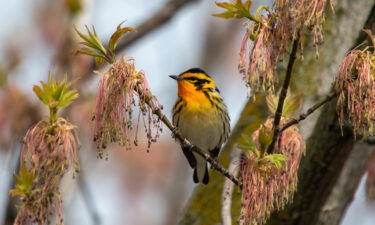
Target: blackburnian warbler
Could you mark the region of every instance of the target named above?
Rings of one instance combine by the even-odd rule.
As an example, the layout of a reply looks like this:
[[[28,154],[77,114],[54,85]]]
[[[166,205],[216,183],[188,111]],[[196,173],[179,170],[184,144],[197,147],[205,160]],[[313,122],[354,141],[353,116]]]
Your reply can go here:
[[[178,128],[182,135],[188,139],[191,143],[212,156],[216,158],[218,155],[222,144],[226,141],[230,131],[230,121],[227,110],[219,91],[211,77],[201,69],[197,68],[193,68],[184,72],[177,76],[171,75],[170,77],[178,81],[178,98],[175,104],[172,112],[173,116],[173,124]],[[194,152],[186,146],[182,146],[183,151],[190,165],[194,170],[193,179],[195,183],[201,182],[207,184],[209,179],[206,159]]]

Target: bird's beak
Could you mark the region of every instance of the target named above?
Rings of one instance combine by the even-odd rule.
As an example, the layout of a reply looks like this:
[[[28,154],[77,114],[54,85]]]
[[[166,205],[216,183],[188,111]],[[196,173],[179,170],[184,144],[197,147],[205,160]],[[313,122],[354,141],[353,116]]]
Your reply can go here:
[[[183,80],[183,79],[176,75],[172,75],[168,76],[175,80],[180,81],[178,80]]]

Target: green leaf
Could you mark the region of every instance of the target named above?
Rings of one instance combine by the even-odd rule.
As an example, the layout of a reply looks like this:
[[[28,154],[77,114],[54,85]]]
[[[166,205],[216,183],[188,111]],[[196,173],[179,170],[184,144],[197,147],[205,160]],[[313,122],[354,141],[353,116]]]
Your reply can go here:
[[[237,10],[237,6],[233,4],[224,2],[218,3],[220,2],[215,2],[215,4],[219,7],[226,9],[229,11],[233,11],[232,12]]]
[[[93,51],[96,50],[97,49],[96,46],[91,43],[87,42],[82,42],[84,41],[80,42],[79,43],[88,47],[90,48],[82,47],[81,49],[87,49],[94,52],[98,52],[97,51]],[[100,52],[96,54],[102,54]],[[89,49],[92,48],[93,50]]]
[[[212,16],[220,17],[223,18],[227,19],[234,18],[234,13],[229,11],[227,11],[225,12],[216,14],[212,14]]]
[[[63,93],[63,92],[65,88],[64,87],[66,82],[65,78],[64,80],[57,84],[53,88],[52,96],[54,101],[59,102],[61,100]]]
[[[271,143],[272,142],[273,134],[272,129],[269,128],[263,125],[262,124],[259,130],[259,135],[258,139],[260,147],[261,152],[266,152],[266,151],[268,147]]]
[[[35,179],[35,172],[34,170],[28,171],[26,167],[27,166],[22,165],[20,169],[19,175],[14,174],[15,184],[16,182],[15,189],[10,190],[10,194],[15,195],[26,195],[31,190],[33,183]]]
[[[287,117],[292,115],[293,114],[299,109],[302,96],[303,95],[299,95],[291,97],[289,94],[285,100],[284,106],[283,109],[282,115]]]
[[[293,96],[293,98],[288,92],[286,99],[285,99],[283,108],[282,115],[283,116],[287,117],[292,115],[294,113],[299,109],[302,96],[302,95]],[[272,94],[271,94],[267,96],[266,100],[269,111],[273,114],[276,112],[278,104],[278,97]]]
[[[251,136],[244,134],[242,134],[241,138],[237,146],[241,149],[245,151],[252,151],[257,148],[256,147],[256,146],[254,142],[251,137]]]
[[[92,45],[93,47],[94,49],[95,47],[95,45],[91,44],[91,40],[90,40],[89,36],[88,36],[84,34],[79,31],[78,30],[75,26],[74,28],[75,30],[78,35],[84,40],[86,41],[82,43],[87,43]]]
[[[39,86],[35,85],[33,85],[33,90],[34,92],[38,97],[44,104],[48,104],[48,99],[43,91]]]
[[[131,27],[127,27],[121,28],[121,25],[125,22],[123,22],[118,25],[116,30],[112,35],[109,42],[109,47],[110,51],[114,52],[117,45],[118,40],[125,34],[130,31],[136,32],[136,29],[135,29]]]
[[[252,1],[249,0],[245,2],[243,6],[244,6],[245,10],[250,11],[251,5],[252,5]]]
[[[101,58],[106,59],[103,55],[95,51],[85,47],[83,47],[75,52],[77,53],[75,54],[82,54],[96,57],[100,57]]]
[[[277,110],[278,98],[273,94],[269,94],[266,98],[267,108],[268,106],[269,111],[273,114],[275,114],[276,110]]]
[[[243,18],[247,18],[252,21],[258,22],[258,21],[250,12],[250,8],[252,4],[252,0],[249,0],[244,3],[240,0],[236,0],[234,3],[230,3],[222,2],[220,3],[216,2],[215,4],[219,7],[226,9],[227,11],[217,14],[213,14],[213,16],[215,16],[228,19],[231,18],[235,18],[239,19]]]
[[[61,107],[67,107],[69,105],[75,100],[79,97],[79,93],[75,90],[71,91],[70,91],[64,94],[64,96],[63,96],[59,105]]]
[[[103,64],[106,59],[100,56],[98,56],[94,58],[95,60],[96,65],[97,65],[99,66]]]
[[[63,79],[58,82],[53,79],[52,76],[49,76],[48,83],[41,81],[41,86],[34,85],[33,89],[38,98],[51,109],[65,107],[72,103],[76,99],[78,98],[78,92],[74,90],[70,90],[72,83],[67,81],[67,76],[65,75]]]
[[[287,162],[288,158],[288,157],[282,154],[269,154],[271,155],[267,155],[263,158],[265,159],[271,163],[277,168],[279,169],[282,168],[286,160]]]
[[[86,26],[84,27],[86,28],[88,35],[84,34],[81,32],[75,27],[74,28],[77,33],[83,41],[79,43],[88,47],[83,47],[75,52],[77,53],[75,54],[83,54],[92,56],[96,57],[100,57],[110,62],[109,58],[107,55],[107,50],[103,45],[99,39],[95,29],[93,25],[92,30],[92,31]]]
[[[91,33],[90,29],[86,26],[85,26],[90,38],[90,43],[94,45],[95,47],[96,45],[96,49],[101,52],[105,55],[107,52],[107,51],[102,44],[97,36],[96,31],[94,27],[95,26],[92,26],[92,30],[93,30]]]

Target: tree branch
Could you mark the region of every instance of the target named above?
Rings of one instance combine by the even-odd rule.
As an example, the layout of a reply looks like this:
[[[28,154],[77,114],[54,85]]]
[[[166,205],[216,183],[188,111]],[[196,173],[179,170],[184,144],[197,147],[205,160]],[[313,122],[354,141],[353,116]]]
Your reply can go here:
[[[286,98],[289,86],[292,73],[293,66],[296,59],[296,55],[297,53],[300,36],[300,32],[297,32],[297,36],[294,38],[292,50],[289,57],[289,60],[286,73],[286,76],[279,96],[277,109],[275,113],[274,122],[273,126],[274,132],[273,139],[267,150],[267,153],[270,154],[273,152],[276,140],[279,133],[279,124],[281,119],[284,102]]]
[[[212,168],[218,171],[231,180],[231,181],[242,189],[242,183],[232,174],[226,169],[215,159],[211,157],[211,155],[203,151],[189,142],[181,133],[178,129],[177,127],[173,126],[171,122],[169,120],[162,112],[160,108],[156,106],[155,105],[151,100],[151,94],[147,94],[143,93],[141,89],[137,87],[136,85],[135,90],[139,95],[140,97],[144,98],[148,106],[152,109],[153,113],[153,114],[157,115],[162,122],[171,130],[175,138],[177,138],[184,146],[188,146],[189,147],[191,151],[193,151],[197,153],[203,157],[211,164]]]
[[[90,216],[92,219],[92,224],[95,225],[100,225],[102,224],[102,220],[101,219],[97,208],[91,191],[87,182],[85,173],[83,171],[81,167],[80,173],[78,176],[78,182],[79,188],[81,192],[82,197],[85,204],[88,212]]]
[[[125,38],[120,40],[117,45],[115,53],[118,54],[126,48],[132,44],[139,40],[145,36],[163,25],[167,22],[182,8],[190,3],[197,1],[198,0],[170,0],[155,13],[136,28],[137,32],[133,32],[128,34]],[[92,60],[91,65],[88,71],[90,72],[96,70],[95,60]]]
[[[338,93],[339,92],[334,92],[322,99],[311,107],[304,113],[303,113],[297,118],[292,119],[290,120],[281,127],[278,127],[278,133],[279,133],[283,131],[289,127],[300,122],[301,121],[305,119],[311,114],[319,108],[336,97],[337,97]]]
[[[229,179],[225,178],[224,181],[222,193],[221,215],[221,217],[222,225],[232,225],[232,217],[231,212],[232,198],[234,187],[234,183],[229,180]],[[237,150],[232,153],[233,156],[228,169],[232,174],[236,176],[239,171],[239,168],[238,163],[240,159],[241,153],[241,151],[237,149]]]

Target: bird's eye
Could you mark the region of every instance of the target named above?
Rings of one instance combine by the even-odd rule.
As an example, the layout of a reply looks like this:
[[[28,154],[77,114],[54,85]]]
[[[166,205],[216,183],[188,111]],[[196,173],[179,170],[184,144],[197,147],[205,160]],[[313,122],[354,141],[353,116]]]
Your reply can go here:
[[[186,78],[185,79],[185,80],[196,81],[199,79],[195,77],[188,77]]]
[[[198,85],[200,86],[206,83],[210,83],[210,81],[206,79],[200,79],[196,77],[188,77],[183,79],[188,80],[192,82],[193,83],[195,84],[193,85]]]

